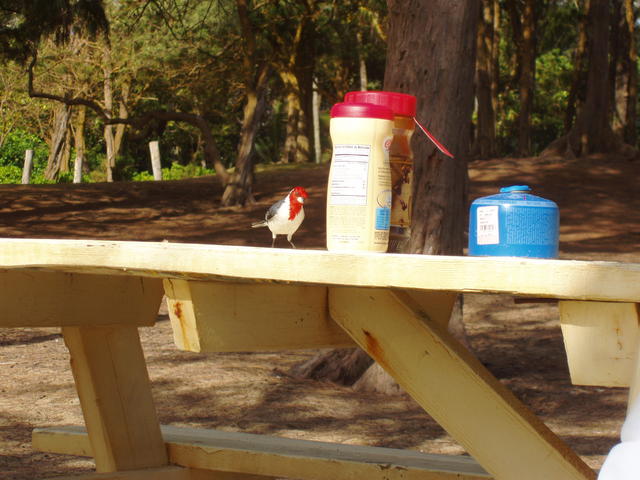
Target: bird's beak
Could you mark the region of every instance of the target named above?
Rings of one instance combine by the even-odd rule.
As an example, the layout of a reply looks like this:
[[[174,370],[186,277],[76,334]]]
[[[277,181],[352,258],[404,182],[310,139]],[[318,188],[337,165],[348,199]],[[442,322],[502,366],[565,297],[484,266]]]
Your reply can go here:
[[[302,204],[306,203],[305,202],[305,201],[304,197],[300,196],[298,196],[297,199],[298,202]]]

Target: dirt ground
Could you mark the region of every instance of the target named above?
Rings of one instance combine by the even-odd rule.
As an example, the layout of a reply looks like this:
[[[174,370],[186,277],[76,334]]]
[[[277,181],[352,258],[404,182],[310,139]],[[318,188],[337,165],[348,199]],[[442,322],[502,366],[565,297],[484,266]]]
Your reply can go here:
[[[269,434],[295,438],[413,449],[427,452],[461,454],[465,451],[405,394],[389,395],[357,393],[349,388],[315,381],[294,379],[282,374],[295,364],[311,357],[316,351],[294,351],[278,353],[204,355],[181,352],[174,347],[166,311],[160,310],[156,326],[140,329],[160,421],[165,424]],[[221,187],[211,177],[186,181],[52,186],[0,186],[0,237],[73,238],[183,242],[270,246],[269,231],[249,228],[250,222],[261,219],[267,207],[294,185],[304,186],[310,194],[305,221],[296,237],[297,248],[324,248],[324,198],[328,167],[313,166],[301,169],[283,167],[278,171],[258,175],[255,193],[258,203],[247,209],[217,207]],[[627,389],[571,386],[555,304],[515,304],[509,296],[467,295],[465,299],[465,320],[471,347],[483,363],[594,468],[599,468],[608,450],[617,442],[626,407]],[[536,194],[557,201],[561,212],[561,258],[640,261],[640,198],[637,187],[640,164],[603,156],[580,160],[500,159],[472,163],[470,199],[498,192],[499,187],[514,184],[529,184]],[[63,341],[57,329],[5,329],[0,331],[0,479],[22,480],[91,471],[94,465],[87,459],[33,452],[29,441],[33,427],[83,423]]]

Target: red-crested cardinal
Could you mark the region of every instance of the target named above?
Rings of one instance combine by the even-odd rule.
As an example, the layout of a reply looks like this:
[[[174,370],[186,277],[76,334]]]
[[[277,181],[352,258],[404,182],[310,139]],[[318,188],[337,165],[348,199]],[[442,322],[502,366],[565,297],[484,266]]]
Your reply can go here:
[[[287,239],[293,248],[296,248],[292,241],[292,237],[299,227],[304,219],[304,212],[303,205],[308,196],[304,188],[300,187],[295,187],[282,199],[271,206],[266,213],[265,220],[253,223],[252,228],[262,227],[267,226],[272,234],[272,247],[274,247],[277,235],[287,235]]]

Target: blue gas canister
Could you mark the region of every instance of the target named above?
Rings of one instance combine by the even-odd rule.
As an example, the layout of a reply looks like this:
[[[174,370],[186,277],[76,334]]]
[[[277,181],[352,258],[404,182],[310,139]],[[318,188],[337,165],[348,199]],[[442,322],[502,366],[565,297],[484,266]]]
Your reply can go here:
[[[503,188],[499,194],[476,199],[471,206],[469,228],[469,245],[468,254],[474,256],[507,256],[541,258],[554,258],[558,257],[559,231],[559,211],[555,202],[530,194],[529,186],[517,185]]]

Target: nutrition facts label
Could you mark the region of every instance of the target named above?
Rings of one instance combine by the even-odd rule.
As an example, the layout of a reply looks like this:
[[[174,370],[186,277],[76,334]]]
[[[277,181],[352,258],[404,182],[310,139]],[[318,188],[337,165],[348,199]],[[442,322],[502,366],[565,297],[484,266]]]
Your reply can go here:
[[[369,165],[371,154],[371,145],[361,144],[339,144],[333,146],[332,171],[329,205],[367,205],[367,188]]]

